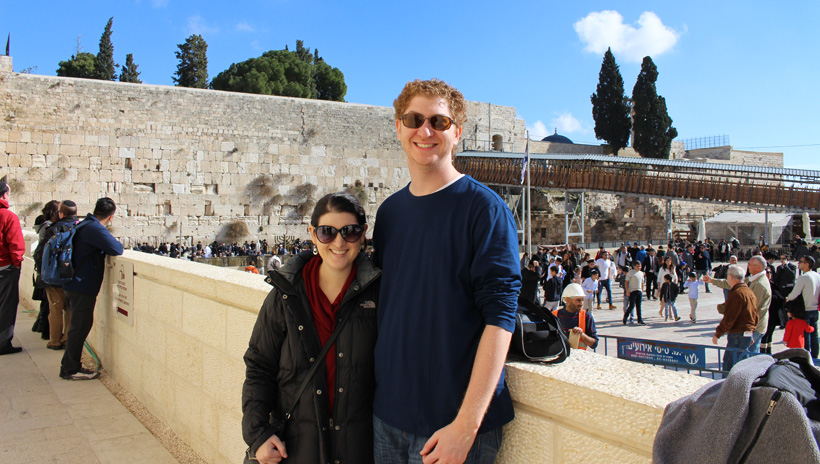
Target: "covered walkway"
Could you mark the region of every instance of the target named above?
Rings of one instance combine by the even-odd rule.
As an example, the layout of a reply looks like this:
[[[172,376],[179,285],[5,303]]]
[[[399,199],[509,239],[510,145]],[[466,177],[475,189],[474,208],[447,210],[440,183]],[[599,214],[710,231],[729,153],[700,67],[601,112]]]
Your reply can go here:
[[[530,154],[530,180],[532,187],[569,191],[589,191],[642,196],[665,199],[730,204],[787,212],[820,212],[820,171],[762,167],[739,165],[596,155],[558,154]],[[504,186],[520,186],[524,153],[462,152],[454,158],[457,169],[486,184]]]

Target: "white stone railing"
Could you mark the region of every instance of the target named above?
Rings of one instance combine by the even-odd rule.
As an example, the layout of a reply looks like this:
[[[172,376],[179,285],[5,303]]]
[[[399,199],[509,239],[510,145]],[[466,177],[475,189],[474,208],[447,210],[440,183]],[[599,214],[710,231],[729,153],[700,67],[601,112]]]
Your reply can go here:
[[[88,339],[106,371],[206,460],[212,463],[239,463],[245,447],[241,434],[241,388],[244,377],[243,357],[258,310],[270,288],[258,275],[126,250],[124,256],[108,260],[109,269],[97,302],[94,327]],[[575,352],[562,364],[549,366],[510,362],[507,367],[508,383],[516,406],[516,419],[504,429],[504,443],[498,459],[499,464],[549,462],[651,462],[652,443],[665,405],[707,383],[704,379],[646,365],[629,362],[589,352]],[[134,300],[130,320],[117,315],[113,271],[122,263],[134,266]],[[21,305],[34,310],[31,294],[32,258],[26,257],[21,280]],[[25,233],[29,251],[37,235]]]

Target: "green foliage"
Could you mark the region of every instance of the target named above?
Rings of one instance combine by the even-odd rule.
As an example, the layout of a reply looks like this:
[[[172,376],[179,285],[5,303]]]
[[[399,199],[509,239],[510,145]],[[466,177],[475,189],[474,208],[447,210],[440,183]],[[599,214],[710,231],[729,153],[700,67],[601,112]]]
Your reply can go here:
[[[632,97],[634,114],[633,119],[634,136],[633,147],[642,157],[669,159],[671,142],[678,135],[676,129],[672,125],[672,120],[668,114],[665,99],[657,94],[656,87],[658,72],[651,58],[648,56],[643,59],[640,72],[633,90]]]
[[[284,50],[274,50],[266,52],[260,57],[233,64],[226,70],[218,74],[213,80],[212,85],[214,89],[258,94],[343,101],[347,90],[342,72],[338,69],[330,66],[319,56],[316,50],[312,55],[309,48],[305,48],[302,40],[297,40],[296,51],[290,52],[286,46]]]
[[[115,71],[116,65],[113,58],[114,47],[111,41],[113,17],[108,20],[100,40],[99,49],[98,53],[95,59],[95,78],[103,80],[116,80],[116,75]]]
[[[597,139],[601,139],[611,145],[615,154],[622,148],[626,147],[629,139],[631,126],[630,111],[628,100],[624,93],[624,82],[611,50],[609,48],[605,53],[599,76],[599,81],[595,92],[591,97],[593,117],[595,124],[595,134]]]
[[[79,52],[76,56],[72,55],[70,60],[62,61],[59,62],[59,67],[56,72],[57,76],[81,78],[95,78],[96,74],[95,67],[96,58],[93,54],[85,52]]]
[[[175,51],[175,56],[179,61],[175,75],[173,79],[177,86],[199,88],[207,88],[209,84],[208,82],[207,61],[207,44],[203,38],[199,35],[194,34],[188,37],[184,44],[178,44],[179,51]]]
[[[141,83],[143,82],[139,79],[140,72],[138,70],[138,65],[134,63],[132,54],[127,54],[125,64],[122,68],[119,78],[120,82]]]

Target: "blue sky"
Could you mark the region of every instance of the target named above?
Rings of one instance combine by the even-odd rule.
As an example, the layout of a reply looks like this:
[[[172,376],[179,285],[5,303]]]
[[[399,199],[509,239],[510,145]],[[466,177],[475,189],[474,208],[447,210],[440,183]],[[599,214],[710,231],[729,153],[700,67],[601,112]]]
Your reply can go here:
[[[174,52],[189,34],[200,33],[208,43],[209,75],[213,77],[230,65],[272,49],[293,48],[298,38],[345,74],[348,102],[390,106],[406,80],[439,77],[456,86],[471,100],[515,107],[534,137],[547,135],[555,129],[577,142],[595,143],[589,96],[594,92],[605,48],[611,46],[630,95],[644,55],[651,55],[659,70],[658,89],[679,132],[678,140],[726,134],[736,149],[784,152],[786,167],[820,169],[820,134],[817,115],[820,66],[820,2],[811,0],[782,3],[757,1],[619,2],[478,1],[468,2],[381,2],[310,0],[261,0],[230,3],[209,1],[139,0],[58,2],[1,0],[0,35],[11,34],[11,51],[16,72],[33,66],[36,74],[54,75],[59,63],[76,52],[78,36],[82,50],[96,54],[106,20],[113,16],[115,60],[124,64],[126,53],[133,53],[144,83],[170,85],[176,62]]]

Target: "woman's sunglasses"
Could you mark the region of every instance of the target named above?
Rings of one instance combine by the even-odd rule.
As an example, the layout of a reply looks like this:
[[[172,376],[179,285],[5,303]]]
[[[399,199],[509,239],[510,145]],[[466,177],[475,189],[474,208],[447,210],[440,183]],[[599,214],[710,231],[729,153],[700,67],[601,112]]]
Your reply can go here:
[[[445,131],[449,129],[454,122],[453,119],[443,115],[436,115],[426,118],[422,115],[411,111],[410,113],[404,114],[400,119],[405,127],[412,129],[417,129],[423,126],[424,122],[429,119],[430,125],[435,131]]]
[[[316,236],[319,242],[326,244],[331,242],[336,238],[337,234],[341,234],[342,238],[347,242],[354,243],[360,240],[365,228],[361,225],[353,224],[351,225],[347,225],[339,229],[325,225],[316,227],[315,230]]]

